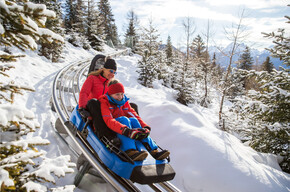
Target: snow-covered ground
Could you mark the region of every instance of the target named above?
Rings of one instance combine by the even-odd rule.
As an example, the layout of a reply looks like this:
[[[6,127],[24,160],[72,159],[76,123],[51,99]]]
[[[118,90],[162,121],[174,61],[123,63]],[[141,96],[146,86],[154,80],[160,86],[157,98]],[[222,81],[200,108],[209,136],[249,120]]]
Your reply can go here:
[[[116,77],[124,84],[126,93],[131,101],[138,104],[140,116],[152,127],[151,135],[156,142],[163,148],[170,150],[171,154],[171,164],[176,172],[176,177],[171,183],[181,190],[187,192],[199,191],[207,192],[290,192],[290,175],[281,171],[277,162],[277,156],[258,153],[243,144],[235,137],[216,128],[218,105],[212,105],[208,110],[197,105],[185,106],[178,103],[175,99],[176,91],[163,87],[160,82],[156,81],[153,89],[141,86],[137,81],[138,75],[136,71],[138,56],[134,56],[123,56],[116,59],[118,66],[118,73]],[[19,59],[15,64],[16,69],[12,69],[7,73],[16,81],[34,88],[36,92],[27,92],[22,96],[16,96],[15,104],[29,109],[34,112],[41,127],[33,135],[49,140],[51,144],[40,148],[46,151],[49,158],[55,158],[64,155],[71,155],[71,160],[75,162],[76,158],[54,132],[52,126],[55,121],[55,115],[50,109],[50,102],[52,83],[57,71],[71,62],[92,57],[98,52],[89,52],[67,44],[64,53],[64,63],[52,63],[43,57],[39,57],[35,52],[26,51],[27,56]],[[87,175],[76,191],[109,191],[109,187],[104,184],[96,184],[97,179]],[[75,173],[68,174],[63,178],[56,178],[56,185],[51,184],[49,187],[72,185]],[[106,53],[114,51],[107,48]],[[15,50],[14,54],[23,53]]]

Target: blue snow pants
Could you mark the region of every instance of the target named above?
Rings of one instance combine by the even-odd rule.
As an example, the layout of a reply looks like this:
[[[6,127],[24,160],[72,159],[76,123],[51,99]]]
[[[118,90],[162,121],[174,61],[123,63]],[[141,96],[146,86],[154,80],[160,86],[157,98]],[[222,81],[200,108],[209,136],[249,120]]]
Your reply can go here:
[[[134,149],[138,150],[135,143],[135,140],[120,134],[117,134],[117,136],[121,141],[121,145],[120,149],[124,151],[126,151],[130,149]],[[127,126],[127,127],[132,129],[137,128],[141,128],[141,126],[137,118],[133,117],[130,118],[123,116],[116,118],[117,121]],[[149,135],[148,137],[140,141],[143,143],[147,143],[152,151],[153,150],[154,150],[158,148],[158,147],[155,143]]]

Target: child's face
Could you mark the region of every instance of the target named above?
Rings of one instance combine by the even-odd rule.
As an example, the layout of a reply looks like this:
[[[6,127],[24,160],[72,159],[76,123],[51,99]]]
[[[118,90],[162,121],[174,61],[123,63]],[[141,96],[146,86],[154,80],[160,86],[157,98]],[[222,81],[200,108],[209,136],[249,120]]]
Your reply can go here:
[[[119,93],[111,94],[110,96],[114,99],[120,101],[123,99],[124,95],[125,94],[121,92]]]

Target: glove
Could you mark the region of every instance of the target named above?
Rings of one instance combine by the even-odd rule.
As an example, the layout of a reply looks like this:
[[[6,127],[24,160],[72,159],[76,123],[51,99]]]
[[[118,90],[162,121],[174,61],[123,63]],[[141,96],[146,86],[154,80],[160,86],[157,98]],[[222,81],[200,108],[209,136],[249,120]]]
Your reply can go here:
[[[122,130],[122,135],[123,135],[135,140],[141,140],[148,137],[149,133],[149,132],[144,129],[141,128],[131,129],[127,127],[124,127],[123,132]]]
[[[142,131],[142,135],[139,136],[137,140],[141,140],[140,141],[148,137],[150,133],[150,130],[149,129],[144,127],[145,128],[143,128],[139,131]]]
[[[91,116],[89,111],[88,111],[84,108],[79,108],[78,111],[80,114],[83,120],[85,120]]]
[[[145,129],[147,129],[150,133],[151,129],[149,126],[146,126],[142,128]]]

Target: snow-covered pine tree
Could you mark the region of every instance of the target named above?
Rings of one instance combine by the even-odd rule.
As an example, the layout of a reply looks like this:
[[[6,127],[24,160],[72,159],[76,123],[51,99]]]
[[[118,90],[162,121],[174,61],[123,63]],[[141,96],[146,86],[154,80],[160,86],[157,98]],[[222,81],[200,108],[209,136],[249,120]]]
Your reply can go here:
[[[162,84],[163,85],[167,87],[171,87],[172,83],[172,68],[171,66],[172,62],[172,58],[168,59],[164,50],[159,50],[159,53],[157,57],[158,58],[157,62],[158,68],[156,69],[157,71],[157,76],[158,80],[162,80],[163,81]]]
[[[206,107],[209,105],[210,101],[208,97],[208,86],[209,82],[208,81],[208,77],[211,71],[211,63],[209,58],[209,54],[207,53],[205,44],[202,39],[200,35],[198,35],[193,41],[190,47],[190,52],[193,58],[193,64],[192,62],[193,68],[193,72],[195,79],[194,87],[193,88],[193,92],[195,95],[195,100],[199,102],[202,106]],[[201,91],[197,91],[197,86],[198,82],[203,82],[198,84],[203,88],[202,93],[203,94],[199,95],[195,94],[200,92]]]
[[[248,144],[256,150],[265,153],[272,153],[282,157],[282,161],[279,163],[283,171],[290,173],[289,160],[290,162],[289,145],[289,141],[290,97],[290,79],[289,72],[283,68],[280,72],[274,69],[270,72],[265,70],[260,72],[244,70],[242,71],[256,81],[260,88],[253,89],[248,91],[248,95],[238,98],[236,103],[234,106],[235,110],[238,114],[237,119],[240,119],[237,124],[244,126],[239,128],[239,136],[243,138],[244,141],[248,141]],[[289,64],[289,39],[290,38],[284,37],[284,30],[278,29],[282,33],[277,36],[273,33],[269,34],[263,33],[267,37],[272,37],[277,38],[274,42],[275,46],[271,49],[272,54],[283,60],[284,64]]]
[[[228,80],[224,86],[227,86],[226,99],[232,103],[224,110],[223,119],[224,119],[223,124],[223,129],[228,132],[236,136],[243,141],[247,141],[248,137],[252,130],[247,126],[252,116],[248,116],[247,117],[248,113],[244,113],[244,106],[247,105],[247,102],[251,102],[251,99],[246,96],[246,91],[244,87],[244,79],[248,76],[249,72],[248,70],[244,70],[234,67],[232,69],[232,73],[228,76]]]
[[[196,89],[197,85],[197,82],[201,80],[203,75],[202,74],[202,67],[203,69],[201,62],[204,62],[204,56],[205,48],[206,48],[204,43],[200,35],[197,35],[197,37],[193,39],[192,43],[190,45],[190,50],[189,52],[191,56],[192,60],[192,72],[194,76],[195,80],[193,84],[194,85],[193,89]]]
[[[247,128],[252,130],[248,135],[250,144],[255,150],[266,153],[271,153],[282,156],[284,160],[279,164],[283,170],[289,173],[290,171],[289,163],[290,155],[288,150],[289,146],[289,135],[290,103],[290,77],[288,72],[282,71],[278,71],[274,69],[270,74],[266,71],[258,72],[252,71],[248,75],[254,77],[261,87],[258,91],[252,90],[249,91],[249,99],[243,103],[243,110],[240,115],[251,120],[249,121]]]
[[[168,61],[172,60],[173,54],[173,48],[171,40],[171,37],[169,36],[168,35],[167,42],[165,50],[166,54],[166,59],[167,57]],[[169,65],[170,67],[170,62]]]
[[[59,174],[61,172],[65,173],[74,171],[69,167],[74,165],[69,162],[69,156],[61,156],[57,158],[58,163],[62,161],[62,164],[53,163],[56,159],[50,159],[45,157],[45,152],[37,150],[36,146],[49,144],[48,140],[33,136],[25,137],[23,136],[35,131],[40,126],[35,120],[33,112],[25,108],[19,106],[13,105],[14,99],[16,94],[22,94],[23,90],[34,91],[32,87],[21,85],[10,78],[6,71],[16,66],[4,62],[0,64],[0,74],[1,78],[0,87],[0,149],[1,153],[0,158],[0,191],[47,191],[45,184],[46,181],[51,182],[55,182],[53,175],[60,176],[64,176]],[[47,15],[53,16],[54,13],[46,9],[44,5],[35,4],[30,2],[22,1],[17,3],[7,0],[0,2],[0,30],[2,35],[1,42],[8,46],[16,46],[22,49],[36,49],[36,45],[35,41],[42,38],[47,38],[64,40],[49,30],[44,28]],[[47,163],[55,165],[47,168]]]
[[[64,7],[65,15],[64,13],[64,17],[65,33],[67,34],[71,33],[73,28],[73,24],[75,23],[77,19],[76,18],[76,0],[65,0]]]
[[[87,3],[87,24],[86,22],[87,28],[86,35],[89,42],[90,42],[90,46],[94,49],[98,51],[102,51],[102,45],[104,42],[104,32],[102,27],[101,26],[101,21],[99,17],[99,12],[97,8],[97,6],[94,0],[88,0]]]
[[[64,31],[61,25],[63,24],[61,9],[61,3],[56,0],[29,0],[32,2],[40,4],[45,4],[48,9],[53,11],[57,14],[55,18],[49,18],[46,22],[46,28],[47,28],[56,33],[62,36],[64,35]],[[49,59],[53,62],[59,62],[62,57],[61,55],[63,47],[63,42],[55,41],[51,42],[51,43],[44,41],[39,41],[40,46],[39,51],[39,55],[44,56],[48,59]]]
[[[172,83],[171,87],[176,90],[180,90],[181,88],[183,78],[184,74],[183,68],[184,62],[184,57],[181,53],[177,52],[175,52],[175,56],[173,58],[172,69],[173,71],[171,83],[172,81]]]
[[[269,73],[273,71],[274,67],[273,63],[270,61],[270,57],[268,55],[266,59],[262,64],[262,69],[263,71],[267,71]]]
[[[89,49],[90,45],[87,39],[86,34],[87,27],[86,24],[87,23],[86,18],[87,20],[86,13],[86,7],[83,0],[66,0],[65,7],[65,23],[67,38],[68,42],[77,47],[81,47],[85,49]]]
[[[107,44],[113,43],[113,46],[117,46],[119,44],[119,40],[117,31],[117,27],[115,23],[114,14],[113,16],[112,10],[110,5],[109,0],[100,0],[98,3],[98,9],[100,13],[100,20],[102,21],[101,26],[102,27],[104,28],[105,39],[107,42]]]
[[[162,79],[163,81],[163,85],[167,87],[172,87],[173,74],[173,70],[174,58],[172,45],[170,36],[168,36],[167,43],[165,49],[161,50],[159,55],[160,61],[158,62],[160,67],[159,68],[159,72],[158,70],[159,75],[158,79]]]
[[[146,87],[153,88],[153,81],[157,78],[157,74],[156,69],[157,68],[156,64],[157,58],[153,56],[149,56],[149,54],[148,50],[145,50],[143,53],[141,60],[138,61],[138,67],[137,71],[139,74],[138,80],[140,84],[141,84]],[[142,47],[138,46],[138,50],[140,50],[140,48]],[[140,43],[141,42],[137,43],[140,44]]]
[[[241,69],[247,70],[251,70],[253,65],[253,58],[251,56],[250,49],[247,45],[246,47],[239,59],[238,64],[239,62],[238,68]]]
[[[133,53],[136,53],[137,49],[136,50],[136,45],[139,39],[138,31],[138,27],[139,23],[138,18],[133,9],[131,9],[127,14],[128,26],[125,35],[125,46],[130,47]]]
[[[289,31],[286,30],[288,29],[279,28],[277,32],[275,33],[276,32],[267,33],[263,32],[261,33],[265,36],[264,37],[275,39],[271,42],[275,43],[273,48],[267,48],[265,49],[271,52],[271,56],[278,58],[284,62],[282,63],[290,67],[290,40]],[[289,16],[285,16],[286,20],[287,19],[286,23],[290,24],[290,18]],[[286,6],[290,6],[290,5],[288,5]]]
[[[248,72],[247,72],[248,70],[239,69],[235,67],[232,68],[232,73],[230,74],[229,79],[227,83],[227,98],[232,101],[238,96],[246,95],[246,91],[244,82],[245,80],[245,79],[249,78]]]
[[[194,79],[192,74],[192,70],[190,62],[191,60],[189,59],[185,61],[182,61],[181,70],[184,72],[180,74],[175,73],[177,74],[175,75],[181,76],[180,79],[180,84],[178,87],[177,101],[181,103],[182,104],[186,105],[194,102],[194,99],[192,94],[193,92],[192,86],[192,82],[194,82]],[[175,76],[175,78],[179,78],[177,77]]]
[[[217,63],[216,56],[215,52],[213,55],[211,67],[210,81],[212,85],[216,86],[214,87],[218,87],[218,86],[220,82],[224,71],[220,65],[221,64]]]
[[[240,57],[238,61],[238,67],[239,69],[248,70],[252,70],[253,68],[253,59],[251,55],[250,49],[247,45],[245,49],[243,52]],[[257,85],[257,84],[254,79],[253,79],[250,77],[245,77],[244,80],[244,87],[248,90],[256,87]]]
[[[138,81],[143,85],[147,87],[153,87],[153,81],[157,78],[158,60],[158,53],[159,43],[157,40],[159,36],[158,31],[153,25],[153,23],[152,19],[149,19],[149,24],[148,28],[143,28],[143,33],[141,36],[137,46],[138,51],[137,53],[142,56],[142,59],[138,61],[138,68],[139,76]]]
[[[0,34],[1,36],[0,41],[0,45],[11,46],[15,46],[22,50],[29,49],[35,50],[37,47],[36,41],[40,40],[41,41],[50,43],[54,41],[59,42],[64,42],[63,38],[59,35],[44,27],[47,18],[52,18],[56,16],[54,12],[47,9],[45,5],[37,4],[23,0],[18,1],[18,3],[9,0],[5,0],[0,5]]]

